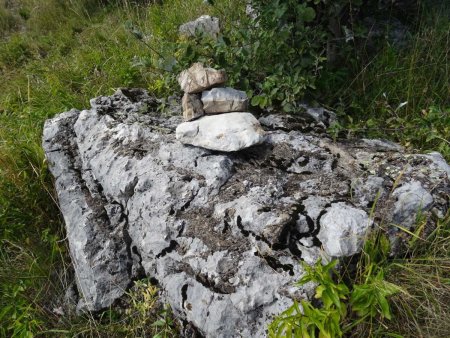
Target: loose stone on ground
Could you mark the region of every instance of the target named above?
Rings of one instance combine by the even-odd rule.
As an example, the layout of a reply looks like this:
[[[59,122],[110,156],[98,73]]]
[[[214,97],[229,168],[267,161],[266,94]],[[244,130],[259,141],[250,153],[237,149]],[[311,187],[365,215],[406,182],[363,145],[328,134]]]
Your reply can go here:
[[[212,38],[217,38],[220,32],[219,19],[215,17],[212,17],[208,15],[203,15],[193,21],[188,22],[184,24],[179,27],[179,31],[181,35],[189,36],[190,37],[195,36],[198,34],[202,34],[208,36]]]

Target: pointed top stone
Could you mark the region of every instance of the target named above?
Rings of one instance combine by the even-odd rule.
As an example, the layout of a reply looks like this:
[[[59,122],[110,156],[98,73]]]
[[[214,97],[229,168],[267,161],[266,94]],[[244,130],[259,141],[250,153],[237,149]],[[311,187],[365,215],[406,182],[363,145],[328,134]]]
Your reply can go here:
[[[227,76],[225,70],[218,70],[211,68],[204,67],[203,63],[195,63],[188,69],[183,71],[178,75],[177,79],[182,90],[186,93],[198,93],[211,88],[217,86],[224,84],[227,80]]]

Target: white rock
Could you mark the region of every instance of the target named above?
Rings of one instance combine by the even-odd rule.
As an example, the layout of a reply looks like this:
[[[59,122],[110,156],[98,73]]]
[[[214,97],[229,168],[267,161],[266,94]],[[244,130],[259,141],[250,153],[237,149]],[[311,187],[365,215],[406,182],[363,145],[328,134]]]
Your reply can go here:
[[[219,23],[219,19],[215,17],[212,17],[208,15],[203,15],[193,21],[188,22],[180,26],[179,29],[180,34],[187,36],[194,36],[197,34],[203,34],[209,36],[216,39],[220,31]]]
[[[245,11],[247,16],[254,21],[258,18],[259,14],[259,12],[250,4],[252,3],[248,3],[246,6],[246,10]]]
[[[199,93],[205,90],[212,88],[214,86],[221,85],[227,81],[227,76],[224,70],[218,70],[211,68],[205,68],[202,63],[195,63],[188,69],[183,71],[178,75],[177,79],[182,90],[186,93]]]
[[[421,155],[424,157],[430,159],[433,163],[433,169],[439,169],[446,173],[447,177],[450,178],[450,167],[443,157],[439,152],[430,152],[430,153],[426,155]]]
[[[217,113],[236,112],[240,112],[248,110],[248,98],[245,92],[241,91],[232,88],[226,87],[228,88],[214,88],[208,91],[204,91],[202,94],[203,110],[204,108],[205,113]]]
[[[343,202],[339,202],[332,205],[320,219],[320,230],[317,237],[322,243],[324,251],[329,255],[334,257],[349,256],[354,254],[360,251],[364,239],[368,230],[372,223],[365,211],[353,207]]]
[[[396,224],[400,224],[409,228],[413,226],[416,220],[417,213],[427,209],[432,205],[434,200],[432,196],[428,191],[424,189],[420,182],[416,181],[411,181],[394,190],[392,194],[397,200],[394,207],[395,207],[393,218],[393,220]]]
[[[176,138],[183,143],[201,147],[208,149],[228,152],[232,151],[236,151],[264,142],[264,133],[257,119],[251,113],[242,112],[240,113],[233,113],[210,116],[205,116],[197,120],[190,122],[186,122],[179,125],[176,130]]]

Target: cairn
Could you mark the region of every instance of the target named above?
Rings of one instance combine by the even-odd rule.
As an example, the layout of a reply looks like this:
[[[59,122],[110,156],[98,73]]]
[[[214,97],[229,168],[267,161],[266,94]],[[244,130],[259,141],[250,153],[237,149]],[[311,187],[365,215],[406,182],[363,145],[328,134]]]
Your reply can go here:
[[[227,82],[227,76],[224,70],[218,70],[211,68],[206,68],[200,63],[196,63],[179,74],[178,81],[184,93],[182,100],[183,115],[185,122],[177,126],[176,136],[182,143],[220,151],[236,151],[264,142],[264,133],[258,121],[248,110],[248,98],[245,92],[228,87],[221,87]]]

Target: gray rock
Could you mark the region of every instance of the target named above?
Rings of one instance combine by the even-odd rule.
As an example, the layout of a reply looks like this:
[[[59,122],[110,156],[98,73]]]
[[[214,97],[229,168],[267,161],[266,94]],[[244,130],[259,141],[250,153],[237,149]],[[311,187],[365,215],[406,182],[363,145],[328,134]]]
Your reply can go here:
[[[219,19],[215,17],[212,17],[208,15],[203,15],[193,21],[188,22],[180,26],[179,29],[180,34],[187,36],[195,36],[198,34],[202,34],[210,37],[215,39],[220,32]]]
[[[186,93],[198,93],[216,86],[224,84],[227,80],[227,76],[224,70],[216,70],[212,68],[205,68],[202,63],[195,63],[188,69],[183,71],[178,75],[177,79],[180,86],[182,90]]]
[[[208,149],[228,152],[241,150],[264,142],[264,133],[258,121],[251,113],[241,113],[232,113],[210,116],[205,116],[198,120],[180,124],[176,130],[176,138],[183,143]]]
[[[450,180],[450,166],[445,160],[441,154],[437,152],[432,152],[426,155],[421,155],[426,158],[431,160],[436,169],[440,169],[446,173]],[[439,172],[439,170],[436,171]]]
[[[129,286],[132,280],[131,268],[133,264],[128,243],[126,224],[123,220],[109,219],[106,210],[113,201],[106,201],[99,183],[85,167],[83,162],[79,155],[76,135],[74,130],[74,126],[80,115],[80,111],[72,110],[46,122],[44,141],[48,161],[52,164],[52,172],[56,179],[55,184],[58,194],[60,208],[65,221],[71,256],[73,260],[78,288],[88,310],[96,310],[110,306]]]
[[[81,111],[74,110],[59,115],[45,123],[43,144],[66,225],[67,235],[80,297],[79,308],[97,311],[107,308],[131,286],[133,280],[143,277],[154,278],[161,290],[161,301],[170,305],[181,326],[195,327],[204,337],[265,337],[267,325],[274,316],[288,307],[294,299],[305,299],[313,295],[313,285],[299,287],[294,284],[304,273],[297,260],[303,259],[312,265],[318,258],[357,252],[366,231],[374,195],[382,195],[373,211],[373,219],[388,225],[396,221],[408,223],[418,205],[427,218],[434,209],[445,215],[448,209],[449,180],[445,171],[424,155],[409,155],[393,148],[380,150],[361,141],[334,142],[325,135],[314,135],[289,129],[291,125],[286,123],[284,130],[267,128],[265,142],[258,146],[231,153],[220,153],[197,147],[186,147],[176,139],[176,127],[182,120],[181,116],[166,118],[157,114],[157,103],[144,90],[121,90],[113,95],[92,100],[92,109]],[[420,197],[409,203],[408,191],[420,192]],[[356,182],[371,182],[371,189],[358,189]],[[432,206],[422,208],[430,202],[429,195],[433,200]],[[399,185],[393,195],[394,181]],[[407,202],[399,206],[397,198]],[[405,238],[392,231],[391,236]]]
[[[337,118],[335,113],[322,107],[310,107],[305,104],[301,104],[300,106],[303,110],[300,114],[306,115],[310,117],[316,121],[317,122],[322,122],[328,126],[337,121]]]
[[[203,91],[201,99],[203,103],[204,110],[206,114],[213,113],[241,112],[245,112],[248,108],[248,98],[245,92],[237,90],[228,87],[226,88],[214,88],[208,91]]]
[[[185,93],[182,99],[183,117],[185,121],[190,121],[200,117],[204,115],[204,111],[202,102],[199,94],[189,94]]]
[[[325,252],[332,257],[337,257],[350,256],[359,252],[372,222],[365,211],[360,209],[355,208],[343,202],[339,202],[326,209],[320,220],[320,230],[317,237],[322,242]]]
[[[430,208],[434,201],[432,195],[422,187],[421,183],[417,181],[411,181],[394,190],[392,194],[397,200],[395,206],[393,220],[396,224],[400,224],[410,229],[415,223],[417,215]]]
[[[245,12],[248,17],[252,20],[255,21],[259,16],[259,14],[257,10],[253,7],[251,3],[247,3],[246,6]]]
[[[322,108],[310,108],[304,104],[301,110],[292,115],[281,115],[273,114],[265,116],[259,118],[260,123],[270,129],[287,130],[296,130],[311,134],[311,133],[324,134],[336,119],[335,113]]]

